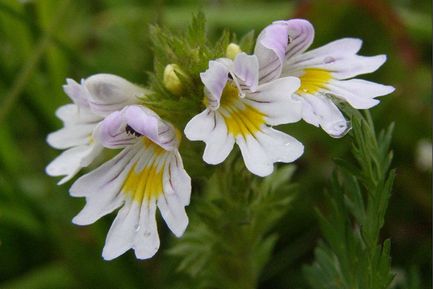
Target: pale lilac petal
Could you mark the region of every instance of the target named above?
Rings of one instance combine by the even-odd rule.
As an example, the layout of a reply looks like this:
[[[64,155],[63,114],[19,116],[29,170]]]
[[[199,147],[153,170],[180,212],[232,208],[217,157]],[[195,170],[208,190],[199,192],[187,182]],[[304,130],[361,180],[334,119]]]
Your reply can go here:
[[[258,36],[254,52],[258,59],[259,65],[259,78],[261,83],[263,83],[276,78],[280,75],[285,57],[285,54],[288,43],[288,29],[285,22],[277,22],[279,23],[274,23],[266,27]]]
[[[286,70],[297,70],[307,68],[315,67],[319,65],[325,65],[330,64],[354,55],[360,50],[362,43],[361,39],[351,38],[344,38],[329,43],[325,45],[320,47],[292,57],[287,59],[285,67]]]
[[[127,133],[127,124],[123,116],[122,112],[117,111],[107,116],[96,128],[94,134],[94,138],[101,142],[105,147],[114,149],[118,148],[122,148],[131,145],[137,141],[137,137],[135,135]]]
[[[81,107],[89,107],[89,92],[82,85],[78,83],[75,80],[67,78],[69,79],[66,79],[67,83],[66,85],[63,85],[64,92],[68,95],[75,104]]]
[[[175,150],[179,147],[179,142],[174,127],[160,119],[160,117],[150,110],[143,106],[139,106],[129,106],[124,109],[122,113],[126,122],[133,130],[142,135],[148,138],[165,149],[166,150]]]
[[[202,81],[205,86],[206,95],[208,99],[207,107],[211,109],[215,110],[219,107],[220,103],[220,99],[224,88],[229,78],[228,77],[229,71],[227,67],[223,64],[217,61],[209,61],[209,67],[206,71],[201,73],[200,76]]]
[[[137,141],[137,137],[146,137],[167,150],[175,150],[179,144],[175,130],[172,126],[163,121],[152,111],[142,106],[134,105],[126,107],[120,111],[114,112],[106,117],[103,122],[99,125],[95,131],[95,138],[98,138],[104,146],[111,148],[118,148],[127,146]]]
[[[236,76],[239,80],[241,88],[244,90],[246,89],[251,91],[255,91],[257,87],[258,83],[258,69],[259,69],[257,56],[252,55],[248,55],[243,52],[237,55],[234,61],[234,72]]]
[[[139,97],[145,96],[146,90],[141,88],[118,76],[110,74],[97,74],[92,76],[91,76],[82,82],[82,86],[88,90],[89,94],[89,104],[92,110],[97,114],[105,116],[115,111],[117,111],[128,105],[138,103]]]
[[[287,45],[286,54],[286,59],[290,59],[295,56],[300,54],[307,50],[308,47],[312,44],[314,37],[314,29],[312,25],[309,21],[302,19],[293,19],[286,21],[288,32],[288,36],[287,34],[289,44]],[[280,21],[276,23],[281,23]]]

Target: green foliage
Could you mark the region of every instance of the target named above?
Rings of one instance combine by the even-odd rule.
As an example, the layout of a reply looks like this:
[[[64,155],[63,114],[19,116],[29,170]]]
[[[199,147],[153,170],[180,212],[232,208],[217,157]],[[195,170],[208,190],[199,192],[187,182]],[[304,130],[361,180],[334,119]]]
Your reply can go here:
[[[151,95],[145,96],[143,103],[154,110],[162,117],[177,125],[178,128],[183,128],[190,118],[199,112],[204,108],[202,102],[204,97],[203,92],[203,86],[199,74],[207,69],[209,60],[215,59],[224,56],[230,37],[229,33],[224,32],[216,44],[209,42],[206,32],[206,21],[203,13],[199,13],[193,17],[192,24],[188,27],[187,32],[179,33],[155,26],[151,26],[150,34],[154,55],[154,73],[150,74],[150,87],[153,92]],[[182,85],[182,90],[179,95],[175,95],[165,88],[163,79],[165,66],[169,64],[177,64],[183,73],[177,73]]]
[[[169,252],[173,255],[180,257],[179,271],[187,273],[195,280],[194,284],[201,284],[197,288],[219,288],[232,289],[255,288],[262,269],[269,259],[278,237],[276,233],[271,233],[277,221],[287,212],[294,197],[294,186],[289,182],[294,170],[294,166],[286,166],[279,169],[272,175],[264,179],[253,177],[251,173],[247,172],[239,158],[225,164],[219,171],[218,169],[206,185],[205,193],[201,198],[193,200],[196,204],[189,227],[183,238],[179,240]]]
[[[376,136],[373,123],[368,112],[365,118],[353,111],[353,154],[359,166],[355,166],[343,160],[337,160],[339,168],[332,178],[330,190],[326,194],[327,203],[329,210],[327,214],[319,212],[320,225],[324,239],[315,250],[315,262],[304,270],[306,277],[313,289],[384,289],[388,288],[393,278],[390,266],[390,240],[386,240],[383,244],[379,246],[380,231],[383,225],[396,171],[389,169],[393,154],[389,151],[393,128],[393,125]]]

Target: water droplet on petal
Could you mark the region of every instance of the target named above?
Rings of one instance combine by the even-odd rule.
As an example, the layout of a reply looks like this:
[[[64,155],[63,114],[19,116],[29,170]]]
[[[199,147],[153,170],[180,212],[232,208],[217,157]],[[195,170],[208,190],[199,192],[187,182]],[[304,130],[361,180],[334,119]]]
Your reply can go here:
[[[335,58],[330,56],[328,56],[324,58],[323,63],[326,64],[332,63],[335,62]]]
[[[344,120],[340,120],[338,121],[332,122],[327,124],[324,128],[324,129],[331,137],[336,138],[340,138],[344,136],[352,129],[351,122],[349,121]]]
[[[135,227],[135,231],[138,232],[140,229],[141,228],[140,225],[136,225]]]

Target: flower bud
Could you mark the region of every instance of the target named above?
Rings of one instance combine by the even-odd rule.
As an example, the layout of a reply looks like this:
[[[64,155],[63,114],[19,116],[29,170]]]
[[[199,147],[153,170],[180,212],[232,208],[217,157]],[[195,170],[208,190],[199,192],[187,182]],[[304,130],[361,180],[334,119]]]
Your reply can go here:
[[[163,81],[165,87],[172,93],[176,95],[181,93],[183,87],[182,86],[181,80],[179,78],[177,74],[181,74],[184,75],[183,71],[180,68],[177,64],[168,64],[165,68],[164,70]]]
[[[235,59],[236,55],[243,51],[241,49],[238,44],[232,43],[231,43],[227,46],[226,53],[226,57],[230,58],[231,59]]]

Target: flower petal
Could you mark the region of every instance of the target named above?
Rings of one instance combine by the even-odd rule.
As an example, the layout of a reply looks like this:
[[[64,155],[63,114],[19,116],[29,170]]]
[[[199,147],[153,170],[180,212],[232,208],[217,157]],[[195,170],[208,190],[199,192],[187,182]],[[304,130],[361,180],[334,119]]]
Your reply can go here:
[[[205,93],[208,100],[207,108],[208,107],[213,110],[219,108],[221,95],[226,84],[228,80],[228,75],[229,71],[227,67],[223,64],[217,61],[209,61],[209,68],[204,72],[200,73],[200,77],[202,81],[205,86],[205,90],[210,93]]]
[[[90,143],[93,130],[94,130],[95,126],[94,124],[84,124],[82,125],[67,126],[55,132],[51,133],[47,136],[47,143],[51,146],[58,149],[65,149],[73,147],[82,145],[86,145]]]
[[[97,144],[92,144],[90,145],[84,145],[71,148],[65,151],[52,161],[46,168],[46,173],[51,176],[61,176],[65,175],[66,176],[57,183],[60,185],[65,183],[75,176],[81,168],[88,166],[100,153],[102,151],[102,147]]]
[[[192,118],[187,124],[184,130],[184,133],[189,140],[195,141],[202,140],[206,139],[213,130],[216,124],[215,121],[215,113],[209,109],[206,109],[200,113]]]
[[[345,100],[352,106],[357,109],[367,109],[372,107],[378,104],[379,100],[375,99],[375,97],[386,95],[391,93],[395,90],[393,86],[388,86],[360,79],[350,79],[352,80],[339,81],[335,80],[330,82],[327,86],[330,93],[336,96]]]
[[[313,67],[317,65],[321,65],[335,62],[336,60],[341,59],[348,56],[354,55],[360,50],[362,43],[361,39],[351,38],[344,38],[329,43],[323,46],[289,58],[287,58],[286,67],[290,69],[310,67]]]
[[[312,44],[314,37],[314,29],[312,25],[309,21],[302,19],[292,19],[287,21],[286,22],[288,31],[288,35],[287,35],[289,43],[286,50],[286,59],[290,59],[295,56],[300,54],[307,50],[308,47]]]
[[[162,147],[166,150],[174,150],[178,148],[179,144],[175,129],[169,124],[160,119],[160,117],[152,111],[143,106],[135,105],[131,105],[133,106],[128,106],[121,112],[124,116],[126,122],[133,130],[142,135],[150,139],[154,142]]]
[[[86,197],[86,205],[78,215],[73,219],[73,223],[80,225],[86,225],[90,224],[119,207],[125,199],[125,195],[121,193],[121,189],[128,174],[132,166],[141,155],[137,145],[134,147],[130,147],[125,149],[114,158],[93,171],[81,177],[74,183],[70,189],[70,194],[75,197]]]
[[[218,164],[224,161],[231,151],[235,142],[234,138],[230,135],[228,133],[227,127],[223,118],[219,113],[207,109],[189,121],[185,129],[185,133],[188,139],[193,140],[203,140],[206,144],[203,156],[204,161],[209,164]]]
[[[136,105],[130,105],[119,111],[114,112],[106,117],[98,126],[95,130],[95,138],[99,139],[104,146],[111,148],[121,148],[132,144],[136,142],[138,137],[146,137],[166,150],[175,150],[180,145],[174,128],[170,125],[162,120],[152,111],[142,106]]]
[[[185,171],[177,166],[177,159],[175,155],[173,155],[168,165],[166,166],[164,174],[164,191],[158,199],[157,204],[163,218],[170,229],[179,238],[184,232],[188,224],[188,218],[185,211],[186,200],[189,203],[189,195],[191,191],[191,181]],[[177,180],[173,180],[174,173],[178,176]]]
[[[189,205],[190,201],[191,189],[191,179],[185,170],[182,161],[181,157],[178,152],[175,155],[174,160],[169,163],[168,169],[168,173],[165,177],[164,181],[165,191],[166,194],[177,194],[183,205],[185,206]]]
[[[351,128],[350,124],[345,118],[337,107],[330,98],[320,93],[313,95],[307,94],[302,96],[301,98],[304,104],[303,107],[303,119],[307,122],[316,126],[320,126],[331,136],[335,138],[343,137]]]
[[[266,123],[272,125],[277,125],[296,122],[301,119],[301,111],[302,105],[300,101],[292,97],[292,94],[300,87],[300,79],[293,77],[284,77],[259,86],[257,92],[249,94],[243,101],[254,107],[266,116]]]
[[[130,199],[118,213],[108,233],[105,245],[103,249],[103,258],[106,260],[111,260],[121,255],[131,248],[135,249],[136,257],[140,259],[146,259],[152,257],[158,250],[160,244],[158,234],[155,217],[155,201],[153,200],[145,204],[140,204]]]
[[[302,144],[294,138],[288,135],[268,127],[264,126],[261,132],[259,132],[254,136],[249,136],[246,138],[237,137],[237,143],[240,148],[246,167],[253,173],[259,176],[266,176],[272,173],[274,169],[273,164],[276,162],[282,162],[287,163],[292,162],[302,155],[304,149]]]
[[[283,75],[299,76],[305,68],[313,69],[312,68],[322,69],[331,72],[332,76],[337,79],[347,79],[362,74],[370,73],[377,70],[386,60],[386,55],[381,55],[369,57],[356,55],[360,48],[362,43],[361,39],[349,38],[344,38],[307,52],[289,59],[288,60],[284,67]]]
[[[288,29],[285,22],[278,22],[270,25],[261,31],[257,39],[254,54],[257,56],[259,65],[259,78],[262,83],[275,79],[280,75],[282,69],[282,65],[285,58],[285,54],[288,43]]]
[[[88,104],[89,97],[89,93],[87,89],[75,81],[75,80],[67,78],[69,79],[66,79],[67,83],[66,85],[63,85],[64,92],[68,95],[75,104],[81,107],[89,107],[89,102]]]
[[[100,115],[105,116],[115,111],[117,111],[130,104],[134,104],[138,102],[138,98],[144,96],[146,90],[133,84],[121,77],[110,74],[97,74],[92,76],[91,76],[82,82],[82,86],[86,87],[89,93],[89,105],[94,112]]]
[[[255,91],[257,87],[258,83],[258,72],[259,66],[257,57],[253,55],[248,55],[243,52],[237,55],[234,61],[234,72],[237,77],[240,81],[240,85],[243,90],[247,89],[251,91]]]

